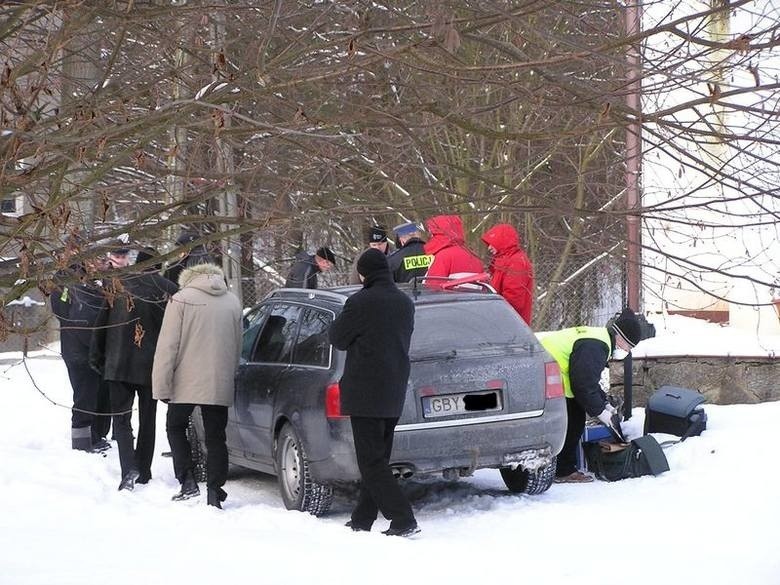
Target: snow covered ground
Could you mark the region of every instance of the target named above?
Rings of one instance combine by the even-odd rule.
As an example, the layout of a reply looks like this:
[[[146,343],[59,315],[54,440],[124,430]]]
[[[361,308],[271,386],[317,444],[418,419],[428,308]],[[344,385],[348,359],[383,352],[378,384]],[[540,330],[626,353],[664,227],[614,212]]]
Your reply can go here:
[[[343,526],[351,509],[350,493],[339,493],[331,513],[323,519],[284,510],[274,478],[234,468],[226,486],[229,496],[223,512],[206,506],[205,498],[179,503],[169,501],[177,489],[170,459],[155,456],[152,483],[118,493],[119,465],[116,447],[104,457],[69,450],[69,409],[50,404],[35,386],[55,401],[70,406],[70,391],[63,363],[41,352],[23,364],[1,354],[0,375],[0,585],[47,584],[121,584],[282,583],[350,584],[531,582],[573,585],[715,584],[780,585],[778,538],[780,527],[780,454],[780,402],[757,405],[706,406],[710,425],[703,435],[666,449],[671,470],[661,476],[610,483],[555,485],[541,497],[508,494],[497,471],[487,470],[453,484],[440,479],[405,483],[423,532],[410,540],[380,535],[387,523],[379,520],[373,533],[353,533]],[[168,448],[164,430],[165,405],[159,405],[157,454]],[[638,407],[628,426],[630,434],[640,434],[644,410]],[[686,328],[675,333],[660,331],[671,347]]]

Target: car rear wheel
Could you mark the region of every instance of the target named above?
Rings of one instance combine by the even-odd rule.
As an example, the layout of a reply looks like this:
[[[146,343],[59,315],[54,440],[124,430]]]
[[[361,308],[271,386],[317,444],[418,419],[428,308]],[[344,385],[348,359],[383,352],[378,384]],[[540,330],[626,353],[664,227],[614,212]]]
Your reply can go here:
[[[534,471],[529,471],[519,467],[512,469],[508,467],[500,469],[501,476],[505,484],[510,491],[514,493],[524,493],[530,495],[538,495],[548,490],[554,481],[556,465],[556,457],[549,464]]]
[[[276,441],[275,460],[280,490],[283,501],[287,509],[303,511],[319,516],[327,512],[331,505],[333,498],[333,491],[331,486],[318,483],[312,480],[307,456],[303,444],[292,425],[288,423],[283,426]]]

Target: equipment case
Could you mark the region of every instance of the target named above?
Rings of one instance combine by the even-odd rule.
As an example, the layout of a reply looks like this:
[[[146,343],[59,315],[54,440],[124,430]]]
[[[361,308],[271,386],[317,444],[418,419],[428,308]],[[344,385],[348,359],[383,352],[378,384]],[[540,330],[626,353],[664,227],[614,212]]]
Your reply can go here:
[[[662,386],[649,398],[645,412],[644,433],[664,433],[680,436],[682,441],[689,437],[698,435],[706,429],[707,417],[701,405],[705,400],[705,396],[694,390],[670,386]]]

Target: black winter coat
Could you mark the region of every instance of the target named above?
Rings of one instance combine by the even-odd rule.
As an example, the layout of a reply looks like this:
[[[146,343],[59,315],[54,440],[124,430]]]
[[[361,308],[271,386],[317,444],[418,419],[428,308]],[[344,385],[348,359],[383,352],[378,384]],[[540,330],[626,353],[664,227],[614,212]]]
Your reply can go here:
[[[91,281],[78,281],[80,270],[60,271],[55,278],[62,283],[53,290],[50,297],[50,302],[54,313],[57,317],[60,325],[60,341],[63,360],[67,363],[82,364],[87,365],[89,358],[90,342],[94,326],[103,301],[102,289],[95,283]]]
[[[388,269],[380,273],[369,275],[364,282],[364,287],[347,300],[343,310],[330,326],[329,335],[331,342],[337,349],[346,350],[346,361],[343,375],[340,381],[341,410],[343,414],[364,417],[393,418],[400,416],[403,408],[410,369],[409,353],[410,341],[414,325],[414,305],[410,298],[399,290],[393,282]]]
[[[585,338],[575,341],[569,360],[569,376],[574,398],[585,411],[591,416],[598,416],[604,409],[607,402],[607,397],[600,385],[600,381],[603,370],[607,367],[610,354],[610,347],[607,347],[603,341],[592,338]],[[614,339],[612,339],[612,347],[614,347]]]
[[[411,281],[416,276],[424,276],[427,272],[429,264],[427,262],[431,259],[426,254],[424,248],[425,243],[420,238],[412,238],[404,245],[389,256],[388,261],[395,282],[404,283]],[[408,258],[415,258],[410,263],[410,267],[406,267],[405,262]],[[411,266],[418,266],[413,269]]]
[[[295,257],[295,262],[291,268],[285,284],[285,288],[299,288],[316,289],[318,285],[317,275],[321,272],[315,260],[314,255],[304,252],[300,252]]]
[[[151,387],[151,377],[155,351],[168,298],[177,292],[178,288],[174,283],[156,273],[147,273],[126,275],[121,280],[121,287],[110,304],[106,301],[103,305],[96,321],[96,328],[92,336],[90,351],[90,366],[102,374],[106,380],[123,382],[140,386]]]

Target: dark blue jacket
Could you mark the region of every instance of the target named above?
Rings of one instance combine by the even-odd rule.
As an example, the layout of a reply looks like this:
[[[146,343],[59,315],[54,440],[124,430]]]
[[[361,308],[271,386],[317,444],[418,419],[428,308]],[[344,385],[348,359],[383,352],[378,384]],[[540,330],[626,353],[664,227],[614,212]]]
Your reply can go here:
[[[56,278],[60,284],[51,292],[50,301],[53,312],[57,316],[60,326],[61,355],[66,362],[88,364],[90,344],[93,329],[102,304],[104,295],[101,288],[94,282],[87,280],[83,280],[83,273],[76,269],[59,272]]]

